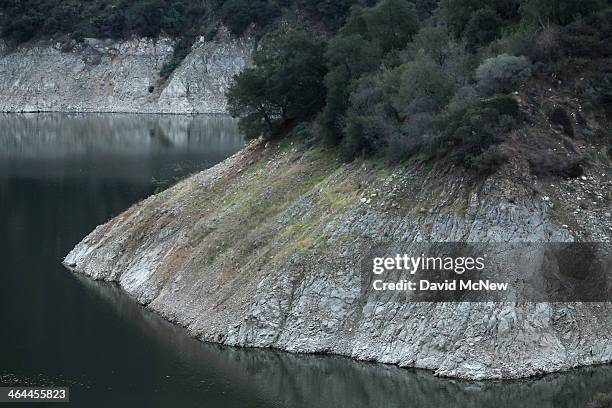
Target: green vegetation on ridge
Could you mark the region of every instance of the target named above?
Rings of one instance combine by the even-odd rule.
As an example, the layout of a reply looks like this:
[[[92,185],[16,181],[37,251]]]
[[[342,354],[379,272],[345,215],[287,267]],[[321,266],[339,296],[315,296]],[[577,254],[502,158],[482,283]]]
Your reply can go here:
[[[173,58],[160,71],[162,78],[168,77],[188,53],[198,35],[212,40],[222,25],[234,35],[252,34],[259,40],[253,66],[237,76],[227,95],[231,114],[240,118],[240,127],[247,138],[284,136],[290,132],[335,146],[344,161],[358,157],[382,156],[393,162],[416,156],[427,162],[440,157],[486,174],[495,170],[510,157],[509,136],[525,123],[516,93],[533,77],[555,85],[560,75],[587,61],[600,61],[599,66],[612,67],[612,12],[610,0],[185,0],[5,0],[0,2],[0,37],[12,43],[63,36],[77,42],[86,37],[114,38],[170,36],[177,39]],[[584,159],[555,157],[539,168],[544,173],[579,176]],[[588,97],[607,110],[612,104],[612,72],[604,70],[598,87],[588,90]],[[547,111],[551,125],[561,125],[568,136],[574,137],[573,117],[557,105]]]
[[[86,38],[101,38],[124,39],[134,36],[153,38],[162,35],[178,39],[173,58],[161,71],[163,77],[169,76],[187,54],[198,35],[210,40],[215,37],[219,24],[223,24],[233,35],[241,35],[252,26],[255,34],[264,33],[279,25],[286,15],[300,15],[300,19],[314,26],[321,25],[323,30],[334,30],[342,24],[350,8],[358,0],[83,0],[1,0],[0,5],[0,38],[18,44],[37,39],[66,38],[79,42]]]
[[[376,2],[360,2],[352,6],[344,24],[333,34],[309,35],[298,25],[265,35],[256,54],[254,66],[239,74],[228,93],[230,112],[241,119],[240,125],[247,138],[283,136],[294,125],[297,132],[341,147],[339,151],[345,161],[360,156],[384,155],[392,162],[417,154],[426,159],[447,158],[465,167],[488,174],[509,159],[508,135],[521,126],[524,119],[513,93],[534,76],[553,77],[571,65],[568,60],[584,58],[602,59],[612,57],[611,41],[612,11],[605,0],[512,0],[500,1],[446,0],[414,3],[407,0],[381,0]],[[305,41],[297,53],[294,43]],[[322,59],[320,47],[326,48]],[[291,105],[290,115],[284,107]],[[581,171],[570,171],[574,176]]]

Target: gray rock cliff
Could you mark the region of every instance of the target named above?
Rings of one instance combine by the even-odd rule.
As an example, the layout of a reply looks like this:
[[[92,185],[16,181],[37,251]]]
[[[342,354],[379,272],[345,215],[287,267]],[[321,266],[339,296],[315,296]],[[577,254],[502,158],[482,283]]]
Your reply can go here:
[[[4,44],[0,44],[0,111],[11,112],[29,112],[46,111],[162,113],[224,113],[226,109],[224,94],[233,76],[249,64],[253,45],[249,39],[231,39],[227,36],[220,36],[220,40],[208,42],[201,38],[194,44],[191,52],[166,81],[160,81],[159,73],[164,63],[171,59],[173,51],[173,41],[169,39],[136,39],[119,41],[88,39],[70,51],[65,51],[60,43],[39,42],[10,49]]]

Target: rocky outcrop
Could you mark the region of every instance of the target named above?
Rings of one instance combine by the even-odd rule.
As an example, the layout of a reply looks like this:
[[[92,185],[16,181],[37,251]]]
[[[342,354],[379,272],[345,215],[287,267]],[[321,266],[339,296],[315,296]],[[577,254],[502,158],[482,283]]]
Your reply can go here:
[[[59,111],[66,112],[125,112],[148,113],[222,113],[226,111],[225,92],[233,76],[241,70],[250,62],[253,43],[248,38],[231,39],[226,35],[220,35],[217,41],[208,42],[201,38],[194,44],[191,52],[166,81],[161,81],[159,75],[161,67],[172,58],[174,43],[169,39],[136,39],[121,41],[87,39],[68,52],[61,43],[40,42],[11,49],[0,43],[0,111],[13,112]]]
[[[341,354],[355,358],[434,370],[439,375],[478,379],[502,379],[522,377],[612,361],[612,305],[608,303],[453,303],[403,302],[362,291],[359,261],[375,244],[453,241],[484,242],[532,242],[571,241],[585,234],[609,242],[612,225],[609,216],[610,169],[592,169],[583,179],[545,184],[532,177],[515,177],[502,171],[481,181],[460,170],[443,164],[431,169],[417,163],[391,168],[366,160],[341,165],[327,149],[287,140],[269,145],[257,141],[224,162],[138,204],[91,233],[66,256],[65,265],[95,279],[115,282],[150,309],[185,327],[198,339],[238,346],[269,347],[296,352]],[[564,207],[575,205],[570,192],[578,185],[587,190],[608,191],[588,212],[568,212]]]

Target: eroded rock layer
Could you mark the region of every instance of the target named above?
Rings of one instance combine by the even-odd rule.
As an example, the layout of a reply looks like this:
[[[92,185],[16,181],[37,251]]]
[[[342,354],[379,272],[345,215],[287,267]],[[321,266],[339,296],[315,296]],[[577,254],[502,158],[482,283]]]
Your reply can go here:
[[[189,113],[226,113],[225,92],[232,78],[250,62],[253,45],[249,39],[230,39],[228,35],[218,40],[207,43],[202,37],[194,45],[191,52],[165,81],[160,79],[160,69],[172,58],[174,42],[168,39],[135,39],[117,42],[109,40],[86,39],[83,43],[68,51],[62,43],[40,42],[11,49],[0,42],[0,112],[26,112],[49,111],[76,112]]]
[[[96,279],[115,282],[150,309],[183,326],[201,340],[251,347],[270,347],[296,352],[334,353],[355,358],[434,370],[439,375],[477,379],[522,377],[612,361],[612,304],[606,303],[432,303],[403,302],[362,292],[358,260],[375,244],[387,242],[405,243],[446,241],[495,242],[547,242],[572,241],[586,235],[608,242],[611,228],[608,208],[610,177],[609,170],[591,169],[583,178],[549,183],[526,177],[513,177],[504,170],[485,179],[477,179],[456,167],[443,164],[430,168],[415,161],[395,168],[365,160],[341,165],[333,152],[291,139],[276,143],[255,142],[228,160],[136,205],[91,233],[66,258],[65,263],[72,269]],[[575,204],[567,195],[578,188],[604,191],[603,201],[588,212],[568,212]],[[507,166],[515,171],[522,163]]]

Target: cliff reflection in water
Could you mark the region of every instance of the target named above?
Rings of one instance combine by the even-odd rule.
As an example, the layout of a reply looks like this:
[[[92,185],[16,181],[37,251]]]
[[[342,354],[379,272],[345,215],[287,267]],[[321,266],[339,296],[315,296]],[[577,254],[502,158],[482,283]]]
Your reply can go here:
[[[165,348],[160,352],[157,346],[160,340],[146,337],[142,325],[131,326],[132,320],[118,319],[112,306],[79,283],[60,263],[68,251],[94,228],[156,190],[192,173],[214,165],[239,150],[243,143],[232,118],[211,115],[193,116],[75,114],[0,114],[0,256],[2,260],[0,294],[0,385],[71,385],[71,407],[163,407],[175,404],[179,396],[186,406],[200,406],[206,376],[186,370],[182,364],[176,364],[176,354]],[[227,394],[213,393],[210,402],[227,401]],[[242,406],[253,396],[245,395],[232,406]],[[228,386],[215,388],[226,391]]]
[[[76,114],[43,113],[39,114],[0,114],[0,177],[23,176],[58,178],[75,177],[84,172],[94,177],[125,178],[141,179],[149,183],[151,177],[171,177],[175,171],[184,174],[186,169],[160,168],[159,160],[163,159],[164,163],[174,161],[195,170],[205,168],[220,161],[239,149],[244,142],[238,133],[235,120],[225,115],[146,115],[124,114]],[[108,166],[108,159],[113,160],[113,166]]]
[[[409,370],[387,365],[359,362],[341,357],[309,355],[298,355],[272,350],[234,348],[202,343],[188,336],[184,330],[169,323],[137,304],[114,285],[97,282],[75,275],[81,283],[113,305],[118,318],[128,320],[134,325],[138,325],[147,336],[157,338],[166,349],[179,351],[182,362],[208,378],[211,370],[217,373],[219,378],[231,379],[232,383],[251,389],[262,399],[265,406],[276,407],[328,407],[333,408],[376,407],[463,408],[487,407],[504,408],[534,407],[543,408],[586,407],[595,394],[612,392],[612,366],[586,368],[567,373],[551,375],[538,379],[504,382],[470,382],[436,377],[424,370]]]

